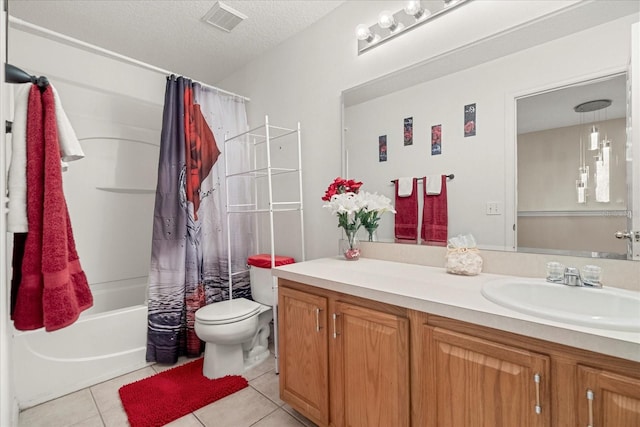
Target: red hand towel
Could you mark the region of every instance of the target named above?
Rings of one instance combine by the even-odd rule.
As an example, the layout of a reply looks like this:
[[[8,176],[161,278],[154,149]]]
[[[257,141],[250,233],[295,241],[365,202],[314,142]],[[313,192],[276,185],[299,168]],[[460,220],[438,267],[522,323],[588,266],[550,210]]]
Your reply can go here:
[[[448,237],[448,217],[447,202],[446,175],[441,175],[442,183],[441,191],[439,195],[427,195],[427,177],[424,177],[423,193],[424,193],[423,215],[422,222],[421,237],[424,244],[436,246],[446,246]]]
[[[398,196],[399,183],[397,179],[395,182],[395,237],[397,241],[411,241],[416,242],[418,234],[418,204],[417,183],[417,179],[413,177],[411,196],[403,197]]]

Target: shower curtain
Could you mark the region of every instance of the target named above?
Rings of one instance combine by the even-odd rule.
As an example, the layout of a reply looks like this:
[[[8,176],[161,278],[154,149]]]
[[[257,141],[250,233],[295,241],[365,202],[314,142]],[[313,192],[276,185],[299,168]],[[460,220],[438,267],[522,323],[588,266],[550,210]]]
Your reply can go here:
[[[247,258],[254,249],[254,226],[247,214],[229,215],[229,226],[232,231],[231,256],[233,278],[231,297],[229,291],[225,159],[230,171],[244,171],[250,169],[250,150],[245,140],[229,143],[224,151],[224,138],[245,132],[248,128],[244,101],[236,97],[226,96],[183,77],[170,76],[166,87],[153,227],[153,235],[148,294],[148,331],[146,360],[150,362],[175,363],[180,355],[200,356],[203,345],[194,332],[195,312],[204,305],[226,299],[250,296],[249,278],[245,268]],[[245,200],[250,197],[250,181],[230,178],[228,185],[230,199]]]

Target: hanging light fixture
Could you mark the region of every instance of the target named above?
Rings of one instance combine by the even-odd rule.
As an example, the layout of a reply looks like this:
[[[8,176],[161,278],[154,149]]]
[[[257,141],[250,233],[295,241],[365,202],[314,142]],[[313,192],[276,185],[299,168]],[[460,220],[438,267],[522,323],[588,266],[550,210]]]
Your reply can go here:
[[[587,202],[588,181],[589,173],[589,168],[586,164],[586,154],[584,145],[582,132],[583,120],[583,113],[580,113],[579,142],[579,159],[578,178],[576,181],[577,201],[579,204],[583,204]]]
[[[596,125],[592,125],[589,136],[590,143],[589,150],[593,151],[598,149],[599,139],[599,131],[597,126]]]
[[[574,107],[574,111],[580,114],[580,141],[579,145],[580,153],[579,179],[576,180],[577,198],[579,204],[587,203],[589,170],[589,166],[586,163],[586,150],[592,151],[598,150],[595,159],[595,178],[596,186],[595,193],[597,202],[609,202],[609,169],[611,142],[606,136],[600,144],[600,131],[598,126],[594,123],[590,125],[588,133],[588,148],[583,143],[583,114],[589,112],[594,112],[594,121],[595,122],[595,112],[609,107],[613,102],[608,99],[601,99],[582,103]]]

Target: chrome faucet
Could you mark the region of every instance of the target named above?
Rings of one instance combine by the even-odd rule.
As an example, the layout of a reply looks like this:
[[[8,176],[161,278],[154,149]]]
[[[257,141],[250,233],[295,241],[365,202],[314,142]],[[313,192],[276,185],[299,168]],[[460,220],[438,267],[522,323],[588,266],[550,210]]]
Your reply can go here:
[[[561,283],[568,286],[586,287],[597,288],[602,288],[602,284],[598,281],[594,281],[584,280],[581,275],[579,269],[574,267],[566,267],[563,275],[561,280],[547,278],[547,281],[555,283]]]
[[[583,286],[583,282],[580,273],[578,269],[574,267],[567,267],[564,272],[563,281],[562,283],[569,286]]]
[[[584,279],[577,268],[573,267],[565,267],[563,272],[561,274],[561,270],[547,276],[547,282],[558,283],[569,286],[574,286],[594,288],[602,288],[602,283],[598,280],[588,280]],[[562,265],[556,266],[562,268]]]

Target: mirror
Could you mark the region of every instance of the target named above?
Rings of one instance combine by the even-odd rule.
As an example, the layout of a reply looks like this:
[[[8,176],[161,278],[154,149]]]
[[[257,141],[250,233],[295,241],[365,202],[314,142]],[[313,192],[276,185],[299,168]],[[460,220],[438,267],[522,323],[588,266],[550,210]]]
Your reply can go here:
[[[626,74],[619,74],[517,99],[517,251],[564,253],[603,257],[627,259],[627,242],[614,237],[616,231],[626,229],[627,202],[626,119]]]
[[[637,174],[640,163],[625,155],[627,112],[627,72],[629,61],[629,34],[615,33],[620,26],[613,23],[581,32],[579,38],[561,38],[487,62],[440,72],[442,64],[419,64],[343,91],[343,148],[344,176],[362,181],[364,190],[381,194],[395,200],[395,188],[391,181],[399,178],[454,174],[456,178],[447,181],[448,215],[448,236],[472,233],[481,249],[531,252],[596,257],[627,258],[627,241],[614,239],[615,230],[631,230],[628,219],[637,214],[629,202],[630,170]],[[583,144],[587,140],[586,126],[600,125],[612,141],[609,156],[609,202],[595,200],[596,168],[594,155],[601,155],[600,150],[579,155],[580,130],[585,130]],[[526,140],[526,134],[538,132],[558,132],[563,126],[565,135],[557,136],[567,145],[561,152],[559,143],[547,148]],[[590,167],[586,203],[578,203],[576,184],[582,157]],[[379,242],[395,242],[394,215],[384,214],[377,232]],[[600,99],[612,99],[611,107],[578,114],[572,109],[580,103]],[[606,65],[590,59],[590,46],[595,43],[606,47],[611,54]],[[465,108],[470,105],[476,106],[475,132],[465,133]],[[571,117],[573,121],[543,129],[538,122],[548,122],[561,116]],[[432,152],[432,130],[440,128],[441,142],[436,150]],[[419,82],[402,86],[403,78],[411,82],[417,70],[425,77]],[[405,144],[405,125],[412,123],[413,138]],[[550,113],[537,117],[528,112],[530,105],[541,104],[533,110]],[[422,185],[418,184],[419,217],[422,213]],[[614,92],[596,92],[609,84],[615,86]],[[554,110],[564,98],[563,115]],[[380,155],[380,141],[385,141],[384,157]],[[567,93],[575,91],[578,96],[570,101]],[[561,192],[550,197],[550,190]]]

